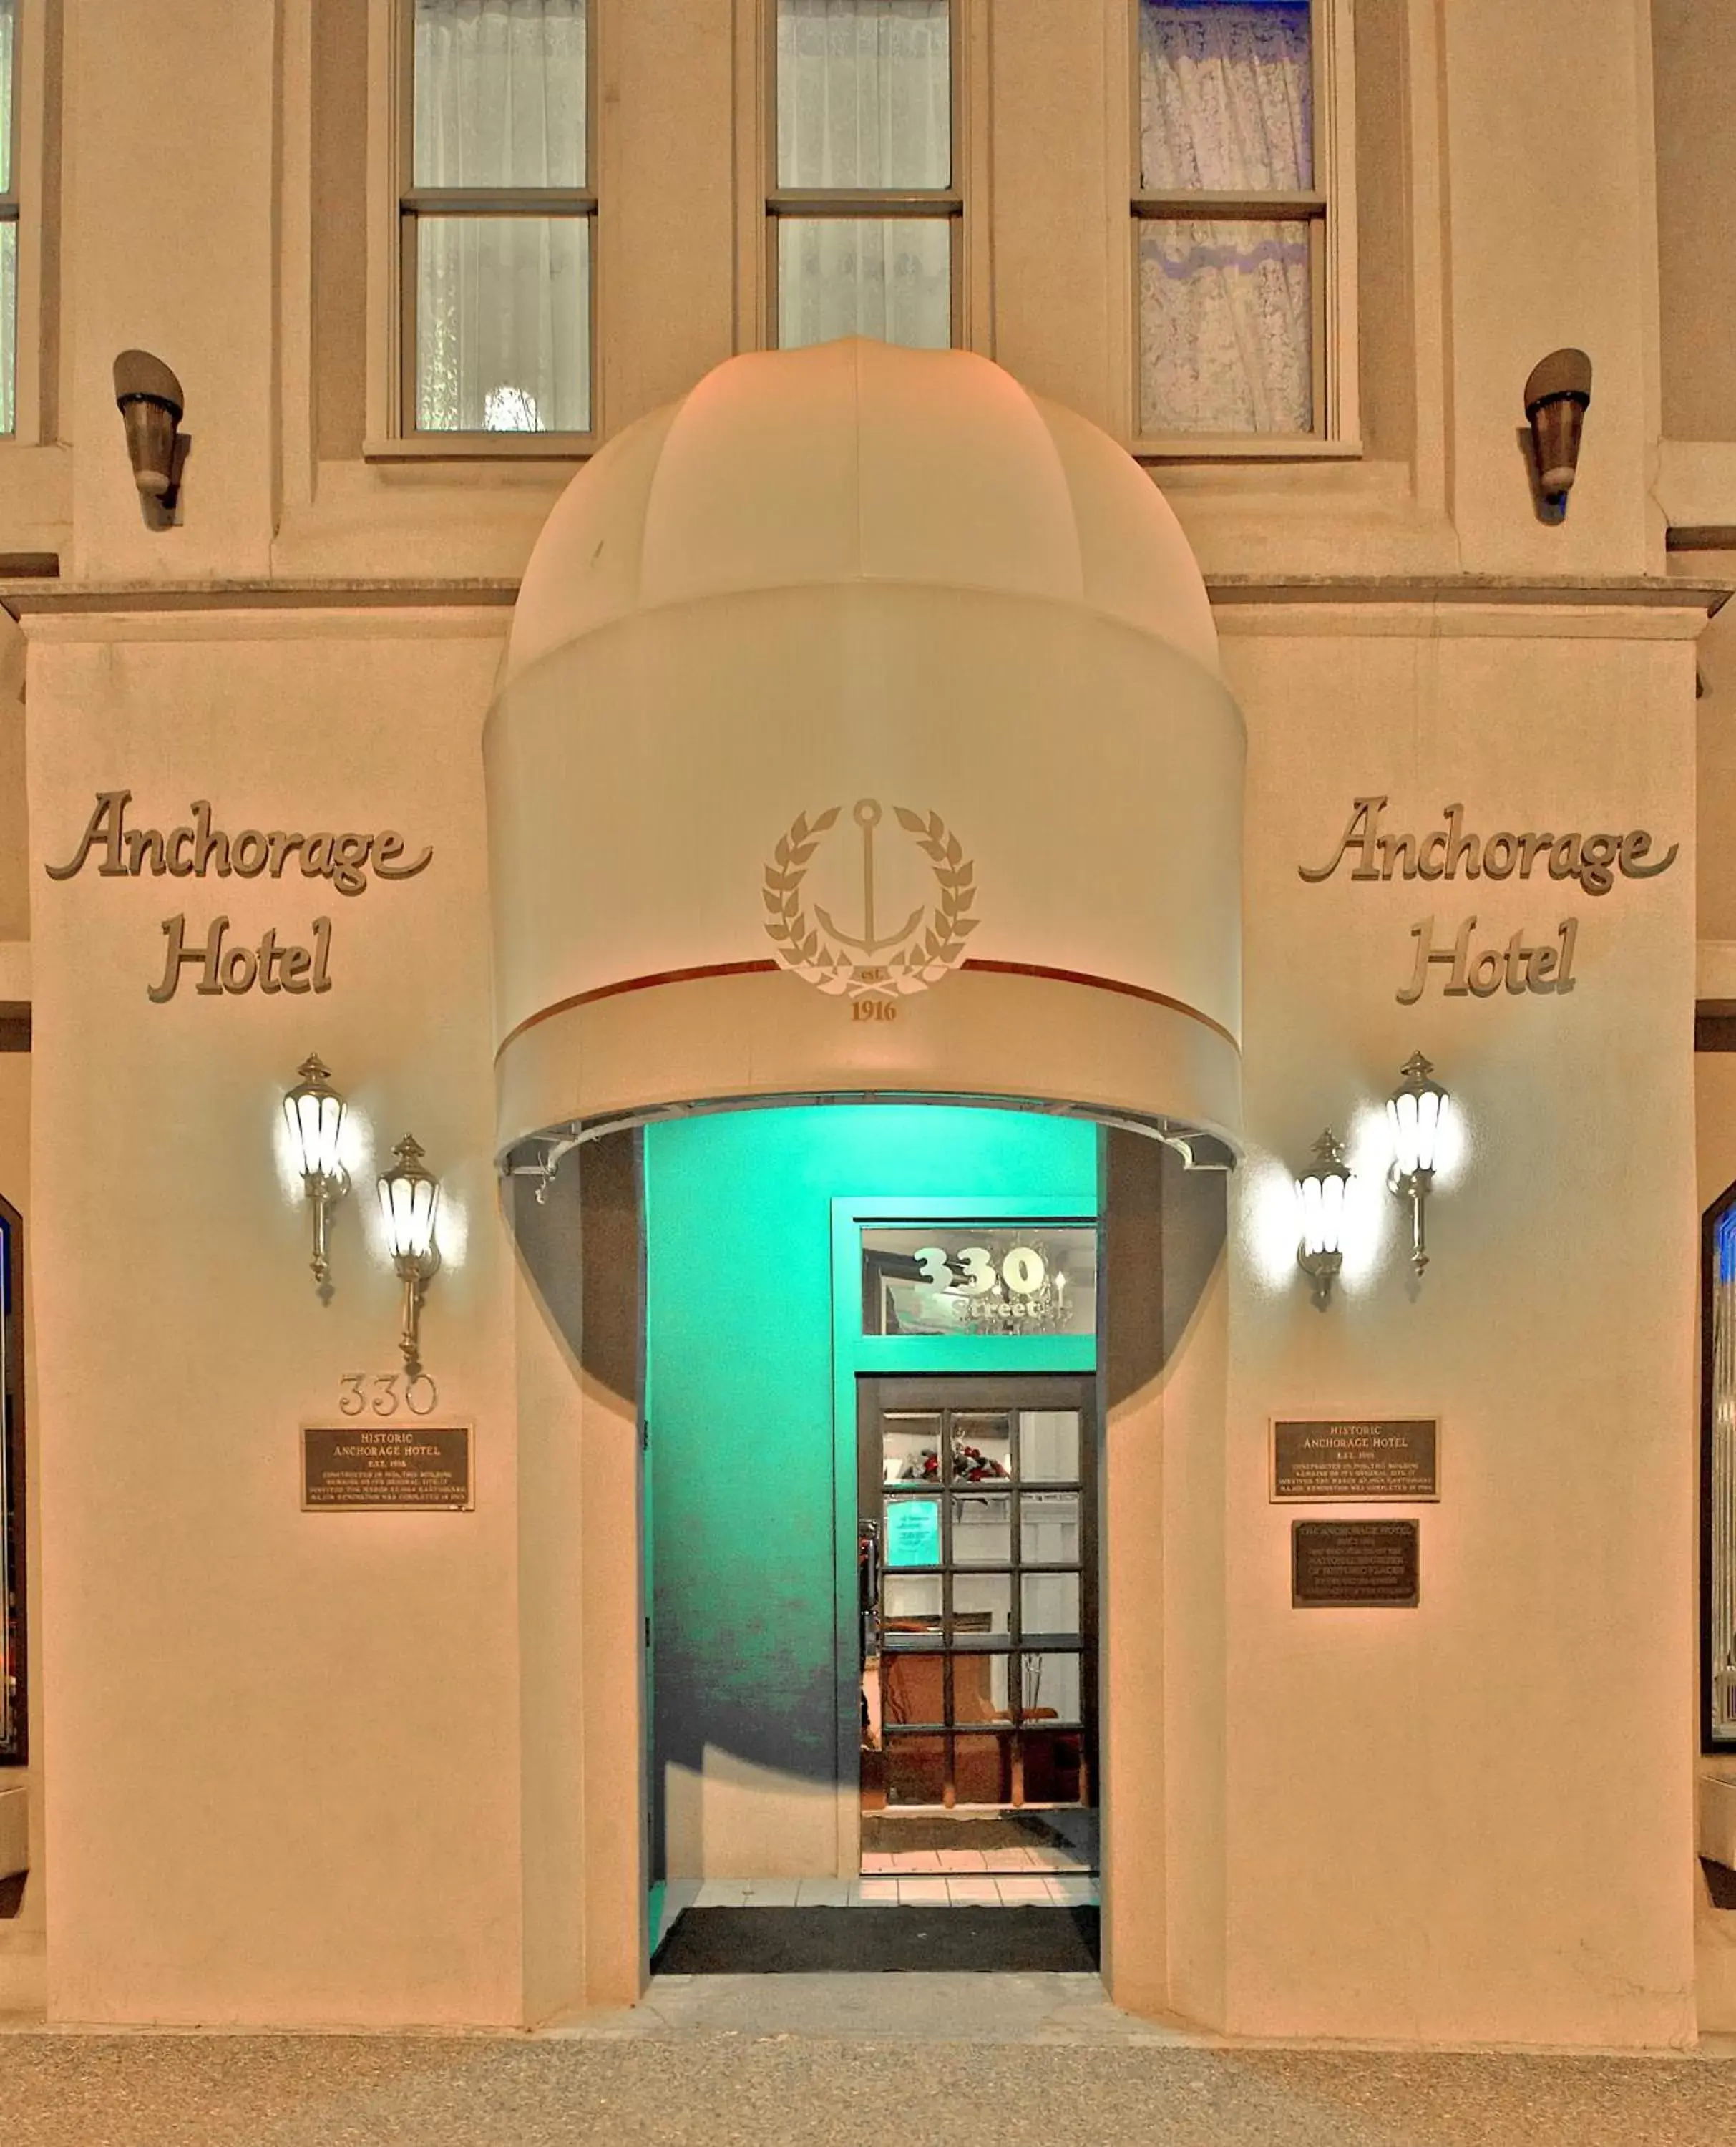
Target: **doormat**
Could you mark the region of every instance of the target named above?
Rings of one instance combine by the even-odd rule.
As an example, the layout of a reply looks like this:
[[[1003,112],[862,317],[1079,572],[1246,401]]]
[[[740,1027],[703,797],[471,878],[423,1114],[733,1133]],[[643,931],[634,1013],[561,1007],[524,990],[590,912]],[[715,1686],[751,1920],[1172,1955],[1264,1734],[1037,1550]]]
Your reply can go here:
[[[864,1853],[889,1854],[904,1850],[988,1850],[1042,1846],[1072,1847],[1066,1834],[1036,1812],[998,1811],[976,1816],[948,1817],[938,1814],[894,1815],[864,1813],[862,1820],[862,1848]],[[1071,1815],[1077,1820],[1086,1815],[1078,1812]]]
[[[914,1907],[689,1909],[677,1920],[653,1961],[653,1972],[663,1974],[786,1974],[824,1972],[1094,1972],[1099,1961],[1099,1910],[1084,1906],[920,1909]]]

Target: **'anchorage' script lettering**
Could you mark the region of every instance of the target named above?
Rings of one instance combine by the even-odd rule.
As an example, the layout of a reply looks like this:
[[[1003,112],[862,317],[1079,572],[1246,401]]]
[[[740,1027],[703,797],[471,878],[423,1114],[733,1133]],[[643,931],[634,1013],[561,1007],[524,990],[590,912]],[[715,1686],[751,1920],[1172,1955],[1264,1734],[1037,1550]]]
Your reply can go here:
[[[1611,891],[1616,876],[1647,879],[1665,872],[1678,857],[1678,843],[1655,858],[1648,831],[1553,833],[1547,831],[1498,832],[1483,838],[1463,829],[1463,804],[1453,802],[1442,808],[1446,824],[1422,835],[1383,832],[1386,794],[1358,795],[1336,848],[1324,864],[1297,868],[1303,880],[1317,884],[1333,877],[1348,856],[1355,858],[1348,877],[1358,881],[1485,879],[1529,878],[1541,863],[1553,881],[1577,881],[1586,894],[1598,898]],[[1443,996],[1489,998],[1500,992],[1516,997],[1572,993],[1578,919],[1562,918],[1551,938],[1529,944],[1523,925],[1501,946],[1473,947],[1474,913],[1439,938],[1433,917],[1410,927],[1415,945],[1411,976],[1395,997],[1407,1007],[1419,1001],[1436,967],[1446,970]]]
[[[126,809],[133,795],[129,789],[99,793],[77,851],[68,863],[45,867],[48,877],[58,881],[71,879],[81,871],[93,851],[100,851],[99,876],[140,876],[148,869],[155,876],[257,878],[267,872],[280,879],[291,856],[298,856],[303,877],[329,878],[340,893],[353,897],[365,891],[368,865],[383,879],[413,878],[431,863],[433,850],[426,847],[418,858],[403,863],[404,839],[392,829],[373,834],[243,830],[233,837],[212,828],[210,803],[202,799],[192,804],[192,822],[165,833],[155,828],[126,828]]]
[[[1396,869],[1404,879],[1432,880],[1483,878],[1499,881],[1513,875],[1528,881],[1538,862],[1547,858],[1548,876],[1554,880],[1577,879],[1588,894],[1599,896],[1610,891],[1617,869],[1623,877],[1647,878],[1664,872],[1678,856],[1674,843],[1661,858],[1651,858],[1652,838],[1648,832],[1602,833],[1498,832],[1484,838],[1463,831],[1463,805],[1457,802],[1443,808],[1447,825],[1423,835],[1382,833],[1379,823],[1388,798],[1383,795],[1358,796],[1337,848],[1324,865],[1297,868],[1303,880],[1318,883],[1332,877],[1348,853],[1358,858],[1349,876],[1355,880],[1391,880]]]
[[[433,858],[431,847],[407,859],[403,838],[391,829],[374,833],[244,829],[233,836],[213,828],[210,802],[195,801],[188,823],[168,830],[126,825],[131,790],[100,792],[76,852],[67,863],[44,867],[49,878],[62,882],[76,877],[95,854],[98,876],[251,878],[267,874],[278,880],[294,858],[304,878],[328,880],[342,895],[356,896],[366,891],[369,870],[383,880],[408,879],[423,872]],[[240,995],[258,988],[265,995],[329,991],[330,919],[313,919],[312,948],[280,942],[276,927],[265,931],[257,947],[226,943],[230,918],[219,914],[200,938],[189,933],[184,911],[162,921],[167,944],[163,977],[146,994],[153,1003],[164,1004],[177,996],[184,968],[198,972],[193,991],[202,996]]]

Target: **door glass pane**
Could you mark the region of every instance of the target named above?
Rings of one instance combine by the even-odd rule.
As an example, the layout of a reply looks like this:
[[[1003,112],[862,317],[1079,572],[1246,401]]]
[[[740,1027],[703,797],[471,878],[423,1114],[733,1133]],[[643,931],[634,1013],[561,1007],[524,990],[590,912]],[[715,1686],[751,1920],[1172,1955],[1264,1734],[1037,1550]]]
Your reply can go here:
[[[952,219],[914,217],[885,218],[783,217],[777,219],[778,265],[778,343],[789,349],[858,334],[910,348],[946,348],[952,341],[951,298]]]
[[[1139,31],[1143,191],[1156,194],[1195,189],[1241,192],[1307,189],[1313,186],[1312,92],[1308,6],[1289,0],[1141,0]]]
[[[1011,1633],[1012,1574],[960,1573],[954,1579],[953,1593],[953,1637],[959,1648],[1004,1647]]]
[[[950,13],[948,0],[779,0],[777,20],[778,181],[783,189],[945,189],[952,182]]]
[[[586,0],[511,0],[510,6],[476,0],[416,0],[414,23],[414,110],[413,183],[418,188],[582,188],[586,185]]]
[[[956,1653],[952,1660],[952,1722],[961,1726],[1010,1720],[1009,1683],[1013,1659],[1007,1654],[992,1654],[978,1651]]]
[[[1004,1804],[1012,1801],[1011,1739],[991,1734],[958,1735],[953,1740],[953,1759],[956,1801],[961,1804]]]
[[[1075,1653],[1028,1653],[1021,1655],[1021,1709],[1025,1718],[1051,1719],[1063,1723],[1076,1723],[1080,1719],[1082,1658]]]
[[[1310,225],[1302,221],[1227,221],[1147,219],[1138,224],[1141,429],[1147,433],[1307,433],[1313,426]]]
[[[953,1446],[953,1479],[955,1484],[1010,1481],[1012,1471],[1012,1441],[1009,1419],[1004,1414],[969,1414],[955,1412],[951,1419]]]
[[[881,1626],[888,1646],[911,1644],[912,1635],[930,1635],[938,1639],[942,1629],[942,1579],[938,1574],[910,1578],[886,1577],[882,1584]]]
[[[1072,1492],[1027,1494],[1021,1500],[1021,1558],[1025,1564],[1079,1564],[1078,1494]]]
[[[589,428],[590,223],[588,217],[428,216],[417,218],[417,425],[423,431],[587,431]]]
[[[888,1484],[902,1480],[935,1480],[938,1479],[942,1420],[938,1414],[888,1414],[882,1419],[883,1478]]]
[[[1025,1484],[1078,1481],[1079,1475],[1079,1415],[1076,1410],[1019,1411],[1019,1473]]]
[[[888,1569],[939,1565],[941,1557],[940,1500],[938,1497],[889,1498],[886,1503],[883,1563]]]
[[[1082,1732],[1076,1730],[1055,1730],[1044,1728],[1028,1728],[1021,1734],[1024,1799],[1027,1804],[1079,1802],[1084,1793]]]
[[[945,1688],[946,1659],[940,1654],[885,1653],[881,1658],[882,1721],[888,1726],[943,1723],[946,1719]]]
[[[946,1739],[943,1734],[888,1737],[885,1748],[887,1800],[890,1805],[939,1804],[943,1800]]]
[[[1022,1634],[1027,1642],[1045,1639],[1078,1636],[1081,1631],[1081,1598],[1080,1575],[1074,1574],[1026,1574],[1021,1577],[1020,1614]]]
[[[959,1566],[1011,1564],[1011,1495],[1007,1493],[971,1492],[954,1495],[952,1506],[953,1559]]]

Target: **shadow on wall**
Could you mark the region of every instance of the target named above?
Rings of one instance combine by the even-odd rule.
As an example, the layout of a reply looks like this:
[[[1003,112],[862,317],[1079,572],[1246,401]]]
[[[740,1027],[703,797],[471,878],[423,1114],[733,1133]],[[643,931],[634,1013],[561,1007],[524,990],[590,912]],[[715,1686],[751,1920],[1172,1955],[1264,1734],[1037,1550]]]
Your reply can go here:
[[[1183,1350],[1214,1274],[1225,1254],[1228,1230],[1228,1176],[1221,1172],[1189,1171],[1178,1153],[1143,1135],[1113,1130],[1105,1135],[1103,1235],[1107,1348],[1103,1374],[1105,1410],[1112,1410],[1163,1376]]]
[[[638,1133],[627,1131],[590,1141],[567,1158],[539,1205],[533,1179],[518,1178],[506,1181],[505,1204],[520,1269],[571,1364],[588,1386],[603,1389],[636,1414],[642,1390],[640,1319],[641,1228]]]

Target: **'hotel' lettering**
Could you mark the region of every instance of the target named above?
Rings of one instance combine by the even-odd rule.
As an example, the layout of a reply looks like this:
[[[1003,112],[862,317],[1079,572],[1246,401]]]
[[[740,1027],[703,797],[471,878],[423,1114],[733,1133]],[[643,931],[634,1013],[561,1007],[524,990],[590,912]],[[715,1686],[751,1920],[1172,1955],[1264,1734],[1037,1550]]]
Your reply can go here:
[[[188,943],[184,913],[165,919],[162,928],[169,941],[162,983],[147,991],[151,1003],[163,1004],[175,998],[183,966],[198,966],[203,973],[193,989],[200,995],[239,995],[258,986],[263,994],[323,993],[331,988],[328,971],[331,933],[331,920],[323,918],[313,920],[314,948],[278,944],[275,928],[267,930],[256,949],[240,944],[225,945],[229,918],[221,914],[213,922],[203,942]]]
[[[1442,995],[1489,998],[1502,989],[1518,998],[1527,993],[1563,995],[1575,988],[1572,973],[1578,921],[1572,918],[1559,923],[1554,943],[1526,946],[1523,928],[1513,933],[1504,950],[1486,948],[1472,955],[1470,938],[1478,920],[1474,913],[1463,921],[1452,943],[1436,947],[1433,918],[1412,926],[1411,935],[1417,943],[1415,964],[1409,983],[1395,994],[1400,1005],[1413,1005],[1422,997],[1431,964],[1447,966],[1449,975]]]

